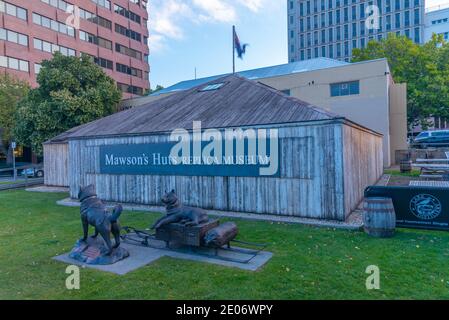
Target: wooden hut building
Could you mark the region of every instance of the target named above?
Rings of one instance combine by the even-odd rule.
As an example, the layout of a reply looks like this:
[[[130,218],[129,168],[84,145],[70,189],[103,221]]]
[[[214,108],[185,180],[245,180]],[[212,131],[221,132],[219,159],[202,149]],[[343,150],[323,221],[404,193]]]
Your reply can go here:
[[[47,142],[44,149],[45,167],[47,185],[69,185],[71,197],[76,198],[79,188],[92,183],[96,185],[98,196],[103,200],[126,203],[160,205],[160,198],[166,190],[175,189],[184,204],[217,210],[315,218],[343,221],[361,202],[365,186],[376,183],[383,171],[382,135],[336,115],[284,94],[266,85],[234,75],[229,75],[194,88],[171,95],[138,107],[123,111],[73,129]],[[227,143],[228,139],[209,147],[222,136],[226,137],[228,131],[234,134],[243,132],[243,147]],[[228,162],[215,161],[225,152],[219,146],[227,146],[233,156],[240,150],[245,157]],[[270,161],[247,162],[254,150]],[[202,158],[195,163],[195,153],[204,156],[206,148],[213,157],[210,164]],[[210,144],[197,141],[206,137]]]

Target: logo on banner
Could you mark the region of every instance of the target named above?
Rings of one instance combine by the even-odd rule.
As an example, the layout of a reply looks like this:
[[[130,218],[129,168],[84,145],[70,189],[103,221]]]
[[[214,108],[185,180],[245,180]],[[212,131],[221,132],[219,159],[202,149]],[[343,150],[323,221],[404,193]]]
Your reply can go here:
[[[412,198],[410,202],[410,209],[413,214],[418,218],[424,220],[429,220],[434,219],[439,216],[442,212],[442,206],[440,201],[435,197],[431,195],[427,194],[419,194]]]

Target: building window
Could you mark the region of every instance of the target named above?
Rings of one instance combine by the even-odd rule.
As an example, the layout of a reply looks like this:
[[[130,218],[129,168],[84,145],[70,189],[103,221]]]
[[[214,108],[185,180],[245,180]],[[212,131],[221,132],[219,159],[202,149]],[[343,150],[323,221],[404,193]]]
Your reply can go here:
[[[385,12],[389,13],[390,11],[391,13],[391,0],[386,0],[385,8]]]
[[[115,51],[128,56],[135,58],[139,60],[142,60],[142,56],[141,52],[138,51],[124,46],[120,44],[116,43],[115,46]]]
[[[122,92],[129,93],[137,95],[143,95],[144,91],[143,88],[141,88],[131,85],[129,85],[121,83],[117,83],[117,86]]]
[[[113,70],[113,62],[110,60],[104,58],[98,57],[94,57],[94,63],[95,63],[100,66],[107,69]]]
[[[4,1],[0,1],[0,11],[9,15],[14,16],[22,20],[27,21],[27,10],[15,5],[9,3]]]
[[[0,29],[0,40],[3,40],[19,44],[28,47],[28,36],[23,34],[19,33],[9,30],[1,28]]]
[[[80,19],[81,18],[91,22],[109,29],[110,31],[112,28],[112,22],[109,20],[95,14],[82,8],[79,8]],[[40,0],[43,2],[57,8],[62,9],[60,10],[66,11],[68,7],[73,5],[63,0]]]
[[[112,50],[112,42],[108,40],[98,36],[88,33],[84,31],[80,30],[79,33],[80,39],[87,42],[94,44],[107,49]]]
[[[418,8],[414,10],[414,24],[416,25],[420,24],[420,12],[419,8]]]
[[[409,11],[405,11],[404,14],[404,26],[408,27],[409,25],[410,27],[410,13]]]
[[[35,63],[34,66],[34,71],[36,75],[39,74],[42,67],[41,64]]]
[[[418,26],[416,29],[415,27],[414,34],[414,39],[415,43],[420,43],[420,29]]]
[[[330,84],[330,87],[331,97],[343,96],[352,95],[356,95],[360,93],[359,85],[359,81],[354,81],[350,82],[346,82],[333,84]]]
[[[396,13],[395,16],[395,27],[396,29],[400,28],[400,13]]]
[[[74,28],[66,25],[57,21],[53,20],[35,13],[33,13],[33,23],[60,33],[62,33],[72,37],[75,37],[75,32]]]
[[[24,60],[13,58],[12,57],[0,56],[0,67],[2,67],[21,71],[25,72],[29,72],[29,62]]]
[[[395,9],[396,11],[400,10],[400,0],[395,0]]]
[[[34,48],[38,50],[50,53],[53,53],[58,51],[62,54],[66,56],[76,56],[75,50],[62,46],[56,45],[58,44],[53,44],[49,42],[35,38],[33,40]]]
[[[404,35],[408,38],[410,38],[410,30],[409,29],[405,29],[404,31]]]
[[[135,22],[139,24],[141,23],[141,17],[138,15],[118,5],[114,4],[114,12],[123,16],[129,19],[130,20]]]
[[[115,32],[116,32],[136,41],[141,42],[141,34],[132,30],[122,26],[118,24],[115,24]]]
[[[111,8],[111,4],[109,0],[90,0],[93,2],[99,5],[108,9],[109,11]]]

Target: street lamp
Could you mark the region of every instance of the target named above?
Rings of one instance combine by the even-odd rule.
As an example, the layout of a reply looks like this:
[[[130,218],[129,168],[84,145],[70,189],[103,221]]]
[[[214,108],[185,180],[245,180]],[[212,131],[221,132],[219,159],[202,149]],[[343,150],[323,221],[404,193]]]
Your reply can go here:
[[[15,150],[17,146],[16,142],[14,141],[12,141],[11,144],[13,159],[13,169],[14,181],[16,181],[17,177],[16,167],[15,154]]]

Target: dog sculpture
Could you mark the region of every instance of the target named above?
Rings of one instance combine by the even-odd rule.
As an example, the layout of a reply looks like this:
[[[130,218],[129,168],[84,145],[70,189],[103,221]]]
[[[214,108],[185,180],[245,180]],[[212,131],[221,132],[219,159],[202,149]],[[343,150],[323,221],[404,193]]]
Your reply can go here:
[[[198,225],[208,221],[209,219],[205,210],[198,208],[183,206],[180,202],[174,190],[170,191],[172,192],[167,193],[163,196],[161,200],[166,208],[166,216],[161,218],[153,225],[151,229],[157,229],[164,225],[172,223],[180,222],[186,225],[190,226],[194,225]]]
[[[118,221],[123,209],[121,205],[116,206],[113,210],[112,214],[108,211],[106,207],[100,199],[98,199],[93,184],[80,189],[78,197],[81,202],[81,206],[80,211],[82,224],[84,235],[81,241],[86,241],[88,236],[88,231],[89,225],[95,226],[95,234],[91,237],[96,238],[100,234],[106,243],[108,251],[105,255],[110,255],[114,248],[118,248],[120,244],[120,226]],[[110,235],[111,231],[115,239],[115,245],[112,246]]]

